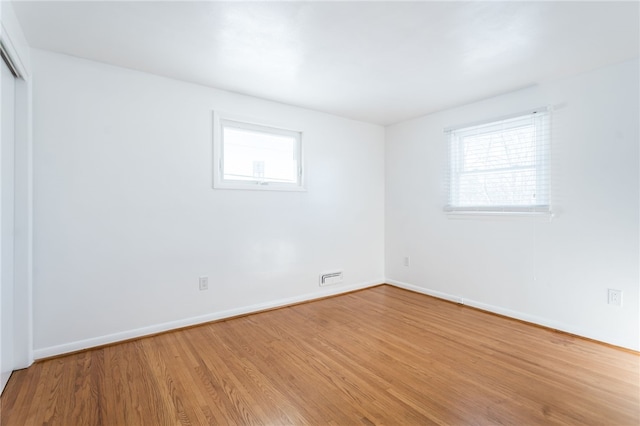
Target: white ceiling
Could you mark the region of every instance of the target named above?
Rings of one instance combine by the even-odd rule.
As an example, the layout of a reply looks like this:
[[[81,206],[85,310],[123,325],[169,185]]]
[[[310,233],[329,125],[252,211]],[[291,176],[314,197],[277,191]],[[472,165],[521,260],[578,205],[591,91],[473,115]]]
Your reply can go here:
[[[34,47],[72,55],[369,122],[385,125],[510,91],[554,78],[570,75],[639,56],[640,15],[638,2],[353,2],[190,2],[184,1],[32,2],[14,2],[14,7],[29,43]]]

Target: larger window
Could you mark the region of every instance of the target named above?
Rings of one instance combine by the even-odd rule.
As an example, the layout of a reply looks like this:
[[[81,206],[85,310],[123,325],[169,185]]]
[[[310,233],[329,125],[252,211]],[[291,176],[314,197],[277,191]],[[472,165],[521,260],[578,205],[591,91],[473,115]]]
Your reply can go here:
[[[448,130],[450,152],[449,201],[445,210],[453,212],[550,212],[549,193],[549,116],[546,110],[539,110],[528,114]]]
[[[294,190],[303,190],[302,149],[302,136],[301,132],[254,124],[242,121],[223,118],[216,115],[214,129],[214,187],[219,188],[247,189]]]

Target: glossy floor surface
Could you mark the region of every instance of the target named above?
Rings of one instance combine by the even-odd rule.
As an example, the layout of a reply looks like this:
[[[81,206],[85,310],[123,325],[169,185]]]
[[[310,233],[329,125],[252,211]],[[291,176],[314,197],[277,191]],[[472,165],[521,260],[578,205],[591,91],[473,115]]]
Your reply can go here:
[[[36,363],[12,376],[1,398],[1,425],[168,425],[251,424],[340,425],[361,424],[430,425],[507,424],[512,425],[563,424],[639,425],[639,355],[619,349],[529,325],[388,286],[381,286],[349,294],[169,333]]]

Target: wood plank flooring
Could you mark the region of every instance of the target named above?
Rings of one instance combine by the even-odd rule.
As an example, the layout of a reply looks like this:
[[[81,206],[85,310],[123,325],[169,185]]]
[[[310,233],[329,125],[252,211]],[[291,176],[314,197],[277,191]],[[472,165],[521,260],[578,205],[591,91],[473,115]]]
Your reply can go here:
[[[13,374],[0,400],[0,425],[228,425],[232,424],[357,425],[387,424],[392,425],[537,425],[546,424],[593,425],[640,425],[639,355],[388,286],[381,286],[345,295],[169,333],[45,361]]]

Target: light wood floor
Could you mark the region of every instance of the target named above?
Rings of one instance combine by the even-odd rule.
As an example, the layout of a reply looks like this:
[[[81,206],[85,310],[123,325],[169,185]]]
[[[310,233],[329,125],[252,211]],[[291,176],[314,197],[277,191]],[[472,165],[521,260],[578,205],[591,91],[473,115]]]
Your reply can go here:
[[[220,322],[40,362],[13,375],[1,399],[1,425],[185,425],[228,424],[363,425],[496,424],[519,425],[556,424],[589,425],[639,425],[639,355],[387,286],[381,286],[341,296]]]

